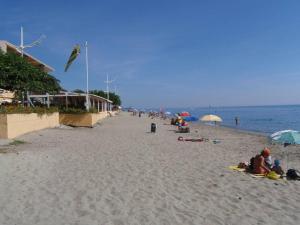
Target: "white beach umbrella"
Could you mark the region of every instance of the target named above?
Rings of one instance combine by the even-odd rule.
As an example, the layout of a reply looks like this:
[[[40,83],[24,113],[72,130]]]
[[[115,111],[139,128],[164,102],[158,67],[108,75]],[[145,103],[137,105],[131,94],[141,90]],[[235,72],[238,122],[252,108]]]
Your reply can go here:
[[[201,118],[200,120],[204,122],[222,122],[222,120],[219,116],[215,115],[213,115],[209,114],[211,115],[206,115],[202,117]]]
[[[299,131],[291,130],[282,130],[284,131],[279,131],[270,135],[270,137],[274,142],[286,145],[287,144],[300,144],[300,133]]]
[[[276,136],[281,135],[283,133],[292,131],[294,130],[281,130],[283,131],[279,131],[272,134],[269,136],[272,138]]]
[[[274,133],[270,135],[271,141],[277,143],[281,144],[285,147],[292,144],[300,144],[300,133],[299,131],[291,130],[282,130],[284,131],[279,131]],[[289,155],[287,151],[284,151],[286,155],[286,169],[288,169],[288,161]]]

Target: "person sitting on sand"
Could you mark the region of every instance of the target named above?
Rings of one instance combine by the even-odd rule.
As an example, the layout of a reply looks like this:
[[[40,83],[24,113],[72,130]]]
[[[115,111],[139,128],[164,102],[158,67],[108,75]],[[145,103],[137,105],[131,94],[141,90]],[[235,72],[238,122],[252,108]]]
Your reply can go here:
[[[175,120],[175,125],[179,125],[180,124],[182,119],[180,118],[182,117],[177,116]]]
[[[284,172],[281,166],[280,165],[280,160],[276,159],[275,161],[274,159],[274,165],[271,170],[275,172],[280,175],[283,175],[284,173]]]
[[[253,161],[253,169],[252,173],[257,174],[266,174],[270,172],[271,170],[267,165],[265,161],[265,159],[269,157],[270,155],[270,149],[266,148],[265,147],[261,153],[261,154],[255,156],[252,161]]]
[[[185,126],[183,127],[188,126],[188,123],[186,121],[182,120],[182,124],[181,122],[180,126]]]
[[[268,167],[269,168],[271,169],[273,167],[272,158],[270,154],[269,156],[265,158],[265,163]]]

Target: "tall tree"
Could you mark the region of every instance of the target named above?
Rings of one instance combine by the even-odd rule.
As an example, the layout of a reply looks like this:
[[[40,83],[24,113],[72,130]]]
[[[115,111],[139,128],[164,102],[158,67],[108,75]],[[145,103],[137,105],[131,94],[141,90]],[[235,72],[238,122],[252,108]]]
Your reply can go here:
[[[31,91],[31,92],[42,93],[48,92],[49,93],[56,93],[61,90],[60,81],[53,76],[32,65],[23,58],[13,53],[3,53],[0,49],[0,87],[7,90],[16,91],[18,95],[22,92]]]
[[[113,102],[113,106],[114,105],[120,106],[121,104],[121,100],[120,96],[112,92],[109,92],[109,99]],[[101,90],[92,90],[91,89],[90,94],[92,94],[105,98],[107,98],[107,93]]]
[[[86,93],[82,90],[80,89],[76,89],[72,91],[75,93],[81,93],[79,94],[84,93]]]

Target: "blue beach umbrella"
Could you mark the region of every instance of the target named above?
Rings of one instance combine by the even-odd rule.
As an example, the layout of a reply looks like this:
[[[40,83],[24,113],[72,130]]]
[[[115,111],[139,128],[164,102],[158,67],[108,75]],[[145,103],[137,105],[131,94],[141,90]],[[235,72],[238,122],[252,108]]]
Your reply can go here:
[[[272,134],[270,137],[275,143],[286,144],[300,144],[300,133],[299,131],[289,130],[284,130]]]
[[[182,118],[184,119],[184,120],[188,122],[191,122],[198,121],[198,118],[193,116],[187,116]]]

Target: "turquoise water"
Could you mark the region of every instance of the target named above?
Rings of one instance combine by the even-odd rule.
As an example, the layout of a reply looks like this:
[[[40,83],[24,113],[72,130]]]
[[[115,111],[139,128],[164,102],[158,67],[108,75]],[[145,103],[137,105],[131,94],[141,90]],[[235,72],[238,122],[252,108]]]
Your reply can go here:
[[[223,120],[222,125],[234,128],[251,131],[259,132],[269,134],[280,130],[291,129],[296,130],[300,130],[300,105],[286,105],[282,106],[258,106],[236,107],[208,107],[204,108],[200,107],[196,108],[170,108],[165,110],[174,113],[184,111],[188,111],[194,116],[200,117],[207,114],[214,114],[220,116]],[[239,117],[239,122],[240,122],[238,126],[235,125],[235,117]]]

